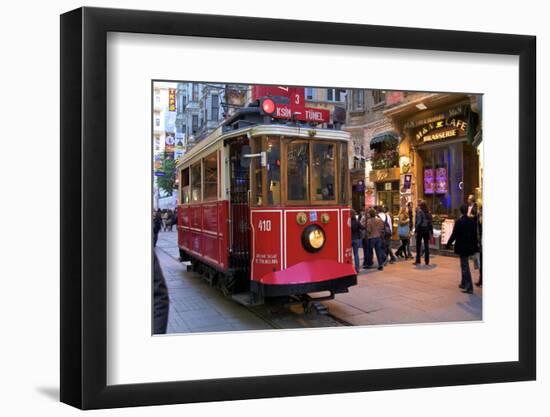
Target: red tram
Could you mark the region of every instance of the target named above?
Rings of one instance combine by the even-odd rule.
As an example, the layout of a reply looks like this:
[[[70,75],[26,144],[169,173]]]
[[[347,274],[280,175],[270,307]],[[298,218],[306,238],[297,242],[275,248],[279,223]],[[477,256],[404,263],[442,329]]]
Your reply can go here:
[[[332,117],[332,128],[319,127],[320,122],[329,120],[328,110],[291,106],[287,96],[267,94],[238,111],[207,138],[199,143],[178,162],[177,170],[179,177],[178,240],[181,260],[190,260],[194,268],[227,294],[248,293],[252,303],[262,302],[265,297],[307,297],[308,293],[328,291],[330,298],[356,284],[357,280],[352,258],[349,197],[349,133],[339,129],[344,120],[343,109],[337,109]],[[301,94],[294,91],[298,101]]]

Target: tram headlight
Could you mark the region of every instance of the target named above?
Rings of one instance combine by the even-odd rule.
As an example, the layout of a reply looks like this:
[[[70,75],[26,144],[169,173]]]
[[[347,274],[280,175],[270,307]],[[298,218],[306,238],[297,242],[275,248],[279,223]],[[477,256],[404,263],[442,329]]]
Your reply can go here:
[[[326,240],[324,231],[319,225],[313,224],[305,228],[302,234],[302,243],[305,249],[310,252],[313,253],[320,251],[324,245]]]

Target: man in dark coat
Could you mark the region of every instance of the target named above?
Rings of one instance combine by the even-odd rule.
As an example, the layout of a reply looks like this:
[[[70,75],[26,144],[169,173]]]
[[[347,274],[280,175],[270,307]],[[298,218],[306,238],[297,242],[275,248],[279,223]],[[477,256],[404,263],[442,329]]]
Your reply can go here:
[[[154,325],[153,334],[162,334],[166,333],[168,319],[169,305],[169,298],[164,276],[157,257],[156,253],[153,252],[153,261],[154,265],[153,272],[153,302],[154,306],[153,317],[153,323]]]
[[[469,257],[476,253],[478,251],[477,242],[477,226],[476,221],[472,218],[468,217],[468,206],[462,205],[460,208],[461,218],[456,221],[451,235],[447,243],[447,249],[455,242],[454,252],[460,256],[461,274],[462,275],[461,282],[459,286],[462,290],[462,292],[472,294],[473,292],[473,287],[469,264]]]

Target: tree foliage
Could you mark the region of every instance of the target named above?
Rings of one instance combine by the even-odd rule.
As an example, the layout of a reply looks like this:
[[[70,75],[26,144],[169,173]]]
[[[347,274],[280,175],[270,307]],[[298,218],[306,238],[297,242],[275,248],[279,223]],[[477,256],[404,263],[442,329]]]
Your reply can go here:
[[[161,158],[161,167],[158,171],[164,172],[164,176],[158,176],[157,181],[158,187],[168,195],[172,195],[175,184],[176,177],[175,176],[176,169],[176,165],[175,161],[172,156],[168,155],[169,156],[163,155]]]

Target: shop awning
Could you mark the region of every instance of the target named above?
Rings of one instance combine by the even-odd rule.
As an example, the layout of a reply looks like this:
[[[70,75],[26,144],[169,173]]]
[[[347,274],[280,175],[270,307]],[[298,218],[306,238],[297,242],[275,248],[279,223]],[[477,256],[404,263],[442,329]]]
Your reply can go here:
[[[394,134],[390,132],[386,132],[381,134],[380,134],[372,138],[370,142],[370,148],[372,149],[375,145],[383,143],[387,143],[391,146],[396,146],[398,143],[398,137]]]

